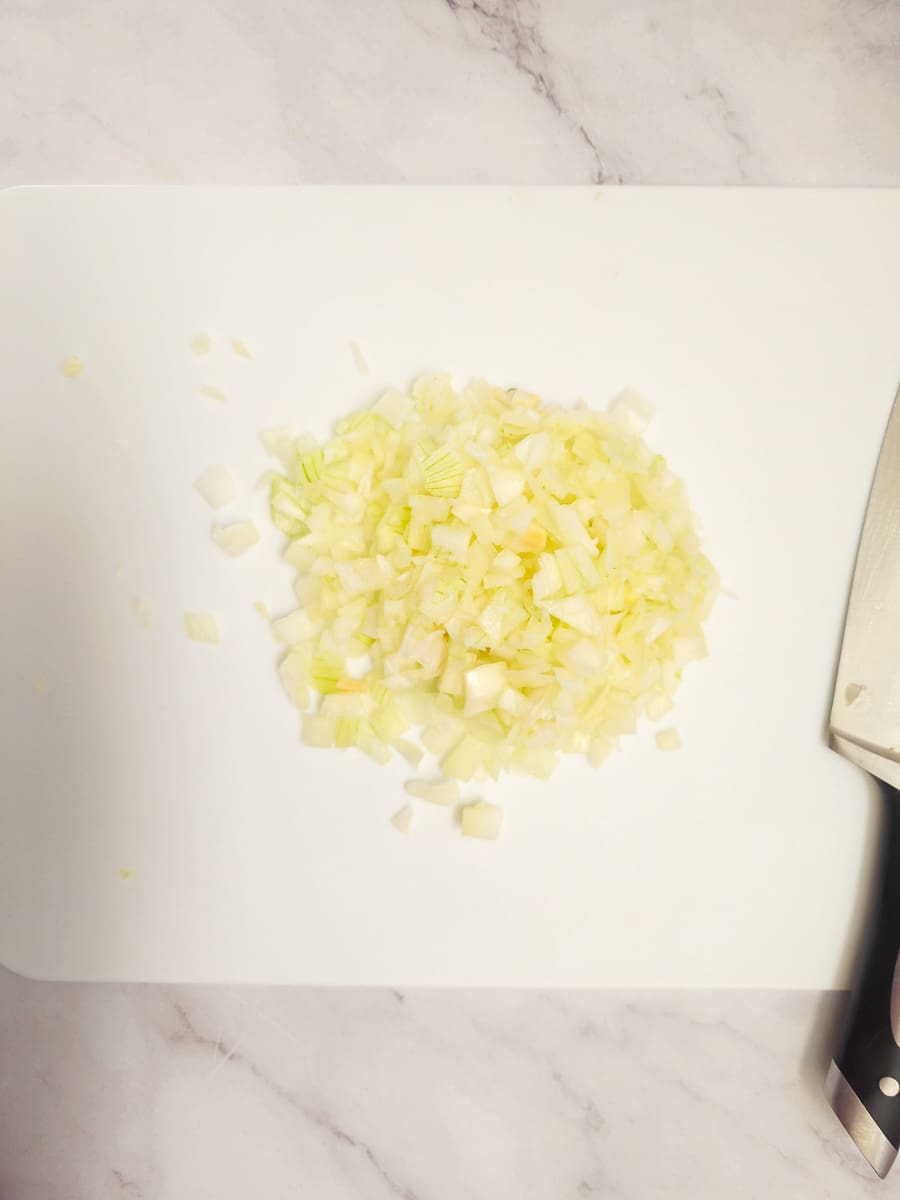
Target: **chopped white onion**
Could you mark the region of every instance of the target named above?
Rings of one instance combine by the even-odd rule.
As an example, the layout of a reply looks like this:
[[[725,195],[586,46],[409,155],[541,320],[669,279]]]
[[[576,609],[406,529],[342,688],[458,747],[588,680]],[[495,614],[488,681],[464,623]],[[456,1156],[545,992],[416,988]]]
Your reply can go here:
[[[393,748],[399,753],[413,769],[418,768],[424,756],[423,750],[413,742],[403,738],[398,738],[393,744]]]
[[[154,616],[152,607],[149,601],[144,598],[138,597],[133,598],[133,610],[138,624],[145,628],[149,628],[153,623]]]
[[[314,638],[318,631],[318,626],[303,609],[298,609],[283,617],[275,620],[272,624],[273,633],[276,639],[289,645],[300,645]]]
[[[654,415],[654,407],[648,399],[633,389],[626,388],[612,398],[609,410],[611,416],[625,422],[636,432],[641,433],[651,421]]]
[[[237,557],[243,554],[258,542],[260,536],[256,527],[251,521],[233,522],[228,525],[214,525],[212,532],[212,536],[217,545],[230,556]]]
[[[356,368],[360,376],[364,377],[368,377],[369,373],[369,368],[366,360],[359,345],[355,340],[351,340],[350,345],[351,354]]]
[[[291,651],[283,659],[279,667],[279,672],[285,688],[295,705],[302,709],[307,708],[309,701],[308,678],[308,663],[306,658],[301,652]]]
[[[408,833],[411,827],[413,816],[412,806],[406,805],[395,813],[390,819],[393,826],[401,833]]]
[[[685,665],[707,654],[702,627],[718,588],[715,571],[702,553],[683,485],[639,435],[648,410],[639,397],[619,396],[606,416],[584,407],[563,410],[519,389],[504,391],[479,381],[457,392],[445,375],[420,378],[409,394],[391,388],[370,408],[343,419],[324,446],[277,429],[260,436],[283,469],[270,480],[271,519],[289,539],[283,558],[296,572],[297,611],[272,623],[274,635],[302,658],[303,686],[319,696],[319,711],[304,716],[303,740],[312,746],[356,747],[384,762],[421,727],[420,743],[438,758],[450,785],[511,770],[548,778],[562,752],[583,754],[598,765],[644,715],[657,720],[669,710]]]
[[[662,751],[673,751],[681,748],[681,740],[677,731],[673,727],[656,732],[655,738],[657,747]]]
[[[409,780],[404,785],[405,791],[410,795],[438,805],[450,805],[459,801],[459,788],[457,783],[452,780],[433,782],[418,780]]]
[[[490,840],[496,840],[499,835],[502,823],[502,810],[499,806],[482,801],[463,805],[461,812],[461,828],[464,836]]]
[[[195,480],[194,487],[214,511],[219,509],[234,501],[236,497],[236,488],[234,480],[227,467],[220,463],[209,467]]]
[[[215,617],[209,614],[186,612],[184,616],[184,626],[187,637],[194,642],[214,644],[220,641],[219,629]]]

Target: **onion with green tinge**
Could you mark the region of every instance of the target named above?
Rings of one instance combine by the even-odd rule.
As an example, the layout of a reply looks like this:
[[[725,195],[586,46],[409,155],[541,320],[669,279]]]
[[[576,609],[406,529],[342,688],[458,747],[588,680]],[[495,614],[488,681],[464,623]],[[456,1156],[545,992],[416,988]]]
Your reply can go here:
[[[445,375],[420,378],[410,394],[390,389],[371,408],[345,417],[325,445],[278,431],[266,439],[284,469],[271,481],[271,516],[289,540],[283,557],[296,572],[298,610],[273,623],[275,634],[288,648],[281,672],[291,698],[304,710],[303,737],[310,746],[358,747],[380,762],[414,738],[439,757],[444,775],[463,781],[515,770],[547,778],[562,752],[583,754],[598,764],[644,714],[655,721],[668,712],[686,664],[707,654],[702,626],[717,590],[716,574],[702,551],[683,485],[643,441],[640,406],[621,400],[606,414],[542,404],[536,395],[476,382],[457,392]]]

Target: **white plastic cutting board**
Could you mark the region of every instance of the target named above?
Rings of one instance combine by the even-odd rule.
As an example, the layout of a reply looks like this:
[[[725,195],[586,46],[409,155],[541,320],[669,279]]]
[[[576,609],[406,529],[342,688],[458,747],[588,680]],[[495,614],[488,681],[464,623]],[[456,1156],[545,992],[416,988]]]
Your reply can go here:
[[[900,192],[861,191],[318,189],[86,189],[24,189],[0,194],[0,962],[38,977],[378,984],[824,987],[844,983],[878,808],[865,777],[826,749],[823,732],[853,557],[876,454],[900,374]],[[686,481],[726,590],[709,627],[710,659],[690,670],[674,715],[685,749],[661,755],[646,734],[598,771],[568,761],[547,784],[516,778],[468,790],[504,804],[505,834],[495,846],[461,838],[448,812],[421,805],[411,835],[398,835],[387,818],[403,804],[404,763],[381,769],[356,754],[306,750],[275,673],[276,649],[252,601],[290,607],[290,578],[254,483],[267,464],[256,431],[283,423],[324,435],[333,419],[428,367],[528,388],[566,404],[582,396],[597,407],[626,385],[650,397],[659,413],[647,436]],[[258,515],[265,539],[245,560],[231,562],[209,540],[212,515],[190,485],[202,468],[225,460],[242,484],[234,515]],[[218,649],[188,643],[181,628],[184,609],[216,612],[225,634]],[[209,356],[191,354],[191,337],[204,330],[214,341]],[[150,629],[135,620],[135,597],[152,606]],[[85,364],[76,380],[59,369],[69,354]],[[231,352],[233,335],[252,350],[250,362]],[[223,389],[224,403],[199,393],[207,383]]]

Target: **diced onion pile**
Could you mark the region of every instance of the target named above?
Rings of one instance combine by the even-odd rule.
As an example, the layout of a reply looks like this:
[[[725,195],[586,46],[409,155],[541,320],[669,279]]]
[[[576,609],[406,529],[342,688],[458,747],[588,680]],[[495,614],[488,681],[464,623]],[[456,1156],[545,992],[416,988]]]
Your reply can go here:
[[[283,557],[296,571],[297,610],[273,624],[276,636],[289,647],[280,669],[288,693],[304,712],[304,741],[317,747],[358,747],[378,761],[388,761],[395,747],[409,759],[416,735],[451,779],[494,778],[508,768],[547,778],[562,752],[581,753],[598,764],[643,715],[657,720],[669,710],[685,664],[706,654],[702,625],[717,589],[715,571],[703,554],[682,484],[642,439],[639,405],[622,399],[604,416],[583,407],[561,409],[519,389],[502,390],[477,381],[457,393],[445,375],[421,377],[409,394],[390,389],[372,407],[343,419],[326,445],[277,431],[264,439],[284,468],[271,481],[271,516],[290,541]],[[469,815],[477,836],[494,836],[493,813]]]

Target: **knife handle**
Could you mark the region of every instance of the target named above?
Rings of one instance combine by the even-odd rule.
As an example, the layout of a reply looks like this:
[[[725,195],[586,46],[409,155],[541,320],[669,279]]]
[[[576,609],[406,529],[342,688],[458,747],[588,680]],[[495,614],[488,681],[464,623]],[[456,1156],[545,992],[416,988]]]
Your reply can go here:
[[[884,818],[880,839],[880,858],[873,903],[851,999],[838,1049],[829,1072],[826,1088],[835,1111],[877,1173],[884,1178],[891,1166],[900,1145],[900,952],[900,791],[882,782]]]

